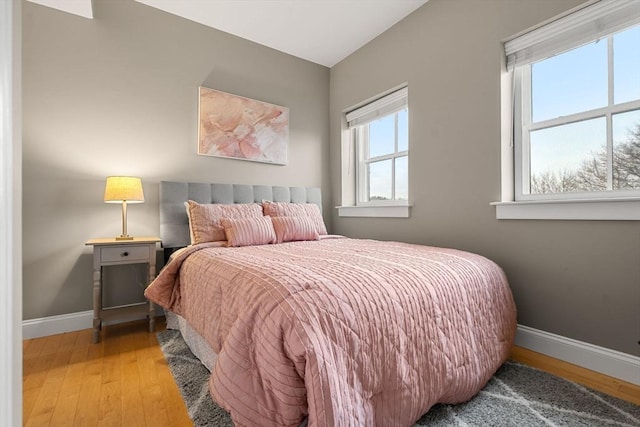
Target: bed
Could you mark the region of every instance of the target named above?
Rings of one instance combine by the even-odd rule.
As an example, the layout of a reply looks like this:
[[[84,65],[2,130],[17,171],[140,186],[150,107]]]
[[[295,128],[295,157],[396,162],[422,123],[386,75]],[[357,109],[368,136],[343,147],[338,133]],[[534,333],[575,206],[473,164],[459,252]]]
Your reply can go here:
[[[474,397],[508,357],[516,329],[516,310],[506,277],[498,265],[479,255],[452,249],[330,236],[316,221],[323,205],[319,188],[164,182],[160,186],[161,238],[170,259],[144,295],[168,311],[168,326],[180,329],[192,350],[212,372],[209,383],[212,398],[230,413],[236,426],[365,426],[410,426],[436,403],[459,403]],[[200,212],[214,212],[219,216],[240,212],[238,217],[221,218],[211,237],[223,229],[230,248],[217,238],[201,239],[212,217],[200,216]]]

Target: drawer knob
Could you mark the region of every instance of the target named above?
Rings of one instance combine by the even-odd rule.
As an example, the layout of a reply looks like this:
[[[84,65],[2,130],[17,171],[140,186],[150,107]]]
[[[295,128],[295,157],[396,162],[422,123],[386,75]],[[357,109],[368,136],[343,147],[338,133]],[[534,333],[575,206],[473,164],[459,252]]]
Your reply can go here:
[[[129,252],[125,251],[122,255],[125,257],[129,255]]]

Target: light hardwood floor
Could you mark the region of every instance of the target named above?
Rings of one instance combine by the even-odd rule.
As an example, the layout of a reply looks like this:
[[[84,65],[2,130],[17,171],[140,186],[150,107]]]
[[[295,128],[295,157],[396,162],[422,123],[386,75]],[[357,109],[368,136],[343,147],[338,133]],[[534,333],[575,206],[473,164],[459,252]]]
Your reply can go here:
[[[147,322],[141,321],[104,327],[101,343],[91,344],[91,329],[24,341],[23,350],[24,369],[23,374],[23,418],[25,426],[43,427],[48,426],[119,426],[179,427],[192,425],[181,397],[154,335],[147,332]],[[524,349],[515,347],[512,353],[513,359],[586,385],[593,388],[640,405],[640,387],[627,383]],[[156,330],[164,329],[164,320],[159,317]]]
[[[148,333],[146,321],[104,327],[101,343],[91,344],[92,329],[28,340],[23,343],[23,425],[36,427],[53,426],[118,426],[137,427],[192,426],[182,399],[172,377],[154,334]],[[164,321],[157,321],[157,330],[164,329]]]
[[[511,354],[511,359],[516,361],[573,381],[604,393],[635,404],[640,406],[640,386],[598,373],[533,351],[519,347],[513,347]]]

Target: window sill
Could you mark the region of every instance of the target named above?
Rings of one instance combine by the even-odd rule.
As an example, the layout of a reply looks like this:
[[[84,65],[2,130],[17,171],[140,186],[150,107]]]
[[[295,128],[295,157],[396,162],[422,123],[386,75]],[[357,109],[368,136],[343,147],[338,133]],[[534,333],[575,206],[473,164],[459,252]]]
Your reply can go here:
[[[411,205],[378,205],[376,206],[337,206],[339,217],[375,217],[398,218],[410,218],[410,209]]]
[[[618,199],[604,199],[528,201],[496,202],[490,203],[496,207],[496,219],[526,219],[549,220],[640,220],[640,198],[620,198]]]

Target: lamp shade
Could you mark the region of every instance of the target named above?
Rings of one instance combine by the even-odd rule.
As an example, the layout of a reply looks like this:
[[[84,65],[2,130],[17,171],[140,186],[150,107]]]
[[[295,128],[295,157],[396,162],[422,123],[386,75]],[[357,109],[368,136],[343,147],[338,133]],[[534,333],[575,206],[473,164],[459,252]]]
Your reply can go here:
[[[128,203],[140,203],[144,202],[144,197],[141,179],[137,177],[121,176],[111,176],[106,179],[104,198],[104,202],[109,203],[121,203],[125,201]]]

